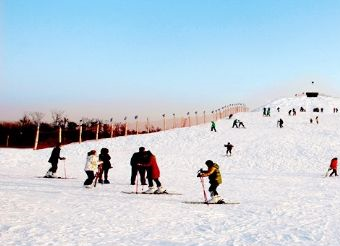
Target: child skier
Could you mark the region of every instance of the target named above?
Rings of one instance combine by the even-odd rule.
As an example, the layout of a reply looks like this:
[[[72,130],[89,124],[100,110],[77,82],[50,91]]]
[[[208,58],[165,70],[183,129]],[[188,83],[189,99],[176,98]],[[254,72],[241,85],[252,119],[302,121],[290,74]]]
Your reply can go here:
[[[231,145],[229,141],[227,145],[225,145],[223,146],[227,148],[226,153],[227,157],[229,152],[230,157],[231,155],[231,151],[234,146],[232,144]]]
[[[58,162],[59,160],[63,160],[67,159],[64,157],[60,157],[61,145],[59,142],[53,149],[50,157],[48,161],[52,165],[50,169],[47,172],[45,176],[45,177],[52,178],[56,177],[55,173],[56,173],[58,166]]]
[[[150,194],[154,193],[158,194],[162,193],[166,193],[166,191],[162,186],[159,180],[160,175],[160,171],[157,163],[156,158],[150,151],[147,151],[146,153],[148,161],[149,162],[144,164],[140,163],[137,165],[147,167],[147,177],[149,185],[149,189],[144,192]],[[156,190],[153,186],[153,182],[154,180],[157,186],[157,188]]]
[[[209,177],[209,182],[210,184],[209,191],[211,195],[211,199],[207,202],[210,203],[224,203],[224,201],[218,194],[216,190],[218,186],[222,183],[222,178],[221,173],[220,173],[218,164],[214,163],[210,160],[208,160],[204,163],[207,165],[208,169],[208,170],[205,171],[201,169],[198,174],[197,177]]]
[[[337,170],[337,166],[338,162],[337,158],[333,158],[331,161],[330,166],[328,171],[332,170],[332,172],[329,176],[331,177],[334,173],[336,177],[337,175],[338,177]]]
[[[98,165],[102,164],[102,162],[98,160],[98,158],[96,155],[96,150],[90,150],[92,151],[88,152],[86,162],[85,169],[84,169],[88,177],[85,181],[84,184],[85,187],[91,187],[93,181],[95,177],[95,174],[98,170]]]
[[[99,183],[103,183],[102,176],[103,172],[104,174],[104,182],[105,184],[109,184],[110,183],[108,179],[108,172],[110,168],[112,168],[110,161],[111,158],[109,154],[108,155],[109,151],[107,148],[103,148],[102,147],[101,152],[99,155],[99,160],[103,162],[102,171],[100,174],[99,180],[98,181]]]

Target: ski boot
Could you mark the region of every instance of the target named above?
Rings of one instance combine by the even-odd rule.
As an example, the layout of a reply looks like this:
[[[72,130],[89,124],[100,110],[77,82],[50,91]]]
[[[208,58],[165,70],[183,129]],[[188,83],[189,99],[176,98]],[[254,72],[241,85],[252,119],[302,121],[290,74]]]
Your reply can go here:
[[[155,193],[156,189],[157,188],[152,187],[148,187],[150,188],[143,193],[150,194],[151,194]]]
[[[213,204],[218,203],[219,200],[217,195],[213,196],[212,196],[210,200],[207,201],[207,203],[212,203]]]
[[[153,193],[159,194],[166,193],[166,190],[161,186],[159,187],[158,187],[156,191]]]
[[[104,180],[104,184],[110,184],[110,181],[108,180]]]

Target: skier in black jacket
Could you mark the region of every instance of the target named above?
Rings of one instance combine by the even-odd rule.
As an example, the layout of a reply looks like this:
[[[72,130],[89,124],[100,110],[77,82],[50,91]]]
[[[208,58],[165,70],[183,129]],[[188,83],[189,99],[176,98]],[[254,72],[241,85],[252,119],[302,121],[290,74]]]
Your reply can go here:
[[[231,157],[231,151],[234,146],[232,144],[231,145],[229,141],[228,144],[227,144],[223,146],[227,148],[226,152],[226,156],[228,156],[228,152]]]
[[[101,152],[99,155],[99,161],[102,161],[103,165],[102,167],[103,169],[102,173],[101,173],[98,181],[99,183],[103,183],[102,175],[104,172],[104,182],[105,184],[109,184],[110,183],[108,179],[108,172],[111,167],[112,169],[112,166],[110,162],[111,157],[110,156],[108,153],[109,153],[109,150],[107,148],[103,148],[102,147]]]
[[[50,178],[56,177],[55,173],[56,173],[58,166],[58,162],[60,158],[60,160],[64,160],[67,158],[63,157],[60,157],[61,145],[59,142],[53,149],[50,157],[48,161],[52,166],[47,172],[45,176],[46,177],[52,177]]]
[[[139,152],[134,153],[131,159],[130,164],[132,169],[131,170],[131,185],[135,185],[135,182],[138,171],[139,172],[141,181],[141,185],[146,185],[145,172],[146,168],[137,164],[145,164],[147,160],[147,155],[144,147],[140,147],[139,150]]]

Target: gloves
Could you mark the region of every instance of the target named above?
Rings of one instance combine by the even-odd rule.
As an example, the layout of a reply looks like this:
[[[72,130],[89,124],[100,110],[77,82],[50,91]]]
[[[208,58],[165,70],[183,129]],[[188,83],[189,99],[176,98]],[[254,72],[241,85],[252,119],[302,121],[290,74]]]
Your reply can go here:
[[[59,158],[62,160],[66,160],[66,158],[64,157]]]

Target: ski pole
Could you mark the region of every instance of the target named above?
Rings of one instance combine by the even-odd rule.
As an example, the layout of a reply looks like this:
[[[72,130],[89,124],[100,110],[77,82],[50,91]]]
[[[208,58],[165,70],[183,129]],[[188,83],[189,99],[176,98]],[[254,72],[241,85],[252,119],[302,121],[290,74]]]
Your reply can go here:
[[[204,185],[204,181],[203,177],[200,177],[201,182],[204,196],[205,203],[208,203],[207,196]]]
[[[63,159],[64,165],[64,172],[65,180],[67,178],[66,173],[66,166],[65,168],[66,163],[65,165],[66,161],[64,160]]]

